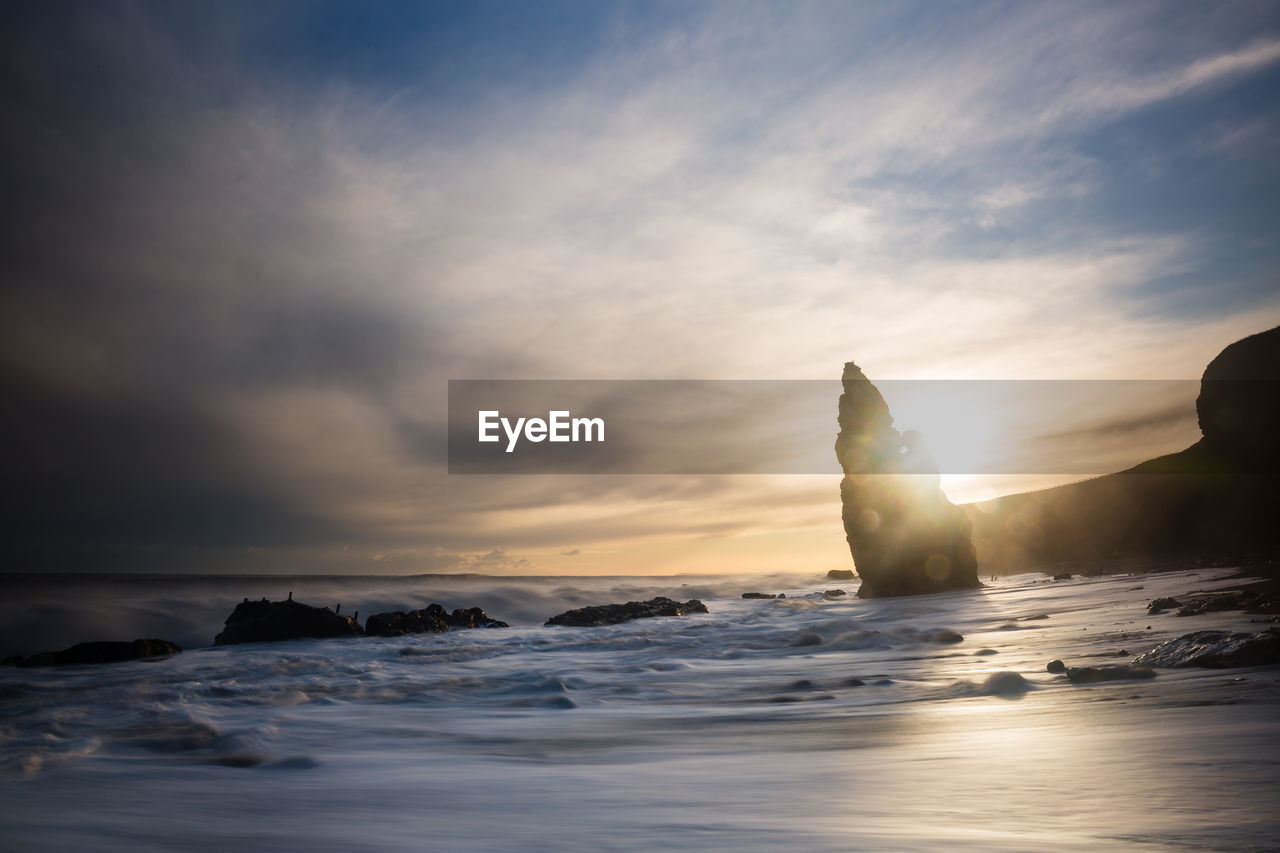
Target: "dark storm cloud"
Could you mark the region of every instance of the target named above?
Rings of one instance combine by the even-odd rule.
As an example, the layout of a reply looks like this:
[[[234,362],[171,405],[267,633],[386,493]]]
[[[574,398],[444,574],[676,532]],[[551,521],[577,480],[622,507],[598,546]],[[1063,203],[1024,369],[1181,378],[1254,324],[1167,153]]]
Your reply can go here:
[[[225,57],[201,57],[188,52],[200,41],[190,20],[143,7],[9,6],[0,79],[0,186],[5,197],[0,242],[0,391],[7,406],[3,426],[3,565],[10,570],[45,566],[77,568],[138,559],[138,549],[299,546],[348,541],[357,534],[331,513],[309,511],[270,488],[274,472],[253,446],[254,438],[216,413],[218,393],[297,388],[342,388],[377,399],[400,366],[428,357],[420,328],[361,296],[360,258],[346,259],[319,217],[306,214],[324,188],[320,148],[273,141],[275,118],[226,108],[235,84]],[[336,250],[320,261],[316,251],[326,244]]]

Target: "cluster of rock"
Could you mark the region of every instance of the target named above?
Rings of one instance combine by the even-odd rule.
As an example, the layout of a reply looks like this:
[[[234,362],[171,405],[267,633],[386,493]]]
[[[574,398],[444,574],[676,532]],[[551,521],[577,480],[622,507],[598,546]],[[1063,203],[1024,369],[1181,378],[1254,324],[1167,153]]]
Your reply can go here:
[[[664,597],[656,597],[644,602],[632,601],[622,604],[612,604],[600,606],[591,606],[570,610],[552,617],[546,621],[545,625],[585,627],[616,624],[636,619],[669,616],[682,616],[692,613],[708,613],[707,607],[697,599],[680,602]]]
[[[318,639],[362,635],[392,637],[415,633],[440,633],[456,629],[507,628],[508,624],[491,617],[479,607],[448,611],[438,603],[410,612],[396,611],[371,615],[362,629],[356,617],[340,615],[340,608],[316,607],[292,600],[292,594],[286,601],[246,600],[237,605],[214,640],[214,646],[302,639]],[[28,667],[107,663],[163,657],[183,651],[176,643],[158,639],[138,639],[131,642],[104,641],[81,643],[59,652],[44,652],[25,658],[18,656],[0,661],[3,665]],[[683,603],[661,596],[647,601],[587,607],[562,613],[549,619],[546,625],[587,626],[616,624],[634,619],[708,612],[706,606],[695,598]]]
[[[290,599],[283,601],[244,601],[236,607],[226,621],[224,630],[215,637],[214,645],[268,642],[306,638],[327,638],[358,635],[397,636],[412,633],[436,633],[455,629],[508,627],[506,623],[493,619],[481,608],[456,609],[451,614],[438,604],[406,613],[400,611],[377,614],[369,617],[362,629],[355,616],[341,616],[338,609],[310,606]]]
[[[305,638],[329,638],[364,634],[355,618],[342,616],[326,607],[315,607],[293,601],[291,597],[287,601],[246,600],[237,605],[225,623],[224,630],[215,637],[214,646],[258,642],[269,642]]]
[[[363,630],[366,634],[386,637],[417,633],[435,633],[444,632],[457,628],[465,629],[480,628],[508,628],[507,623],[491,618],[482,608],[456,609],[450,614],[440,604],[432,604],[425,608],[404,613],[399,611],[379,614],[369,617]]]
[[[912,431],[899,434],[884,398],[854,362],[845,364],[838,415],[840,430],[834,447],[844,475],[841,485],[842,517],[847,540],[862,583],[857,594],[862,598],[920,594],[979,586],[976,553],[970,538],[971,524],[965,513],[950,502],[940,488],[938,470],[919,434]]]
[[[174,643],[160,639],[139,639],[130,642],[120,641],[97,641],[80,643],[63,650],[54,652],[43,652],[24,658],[19,657],[7,659],[4,663],[25,667],[39,667],[110,663],[161,658],[182,652],[181,647]]]
[[[327,607],[313,607],[290,599],[286,601],[245,601],[238,605],[227,620],[225,629],[215,638],[215,645],[360,635],[390,637],[422,633],[441,633],[457,629],[506,628],[509,624],[491,617],[480,607],[454,609],[451,613],[438,603],[410,612],[397,611],[370,615],[362,629],[355,617],[345,617]],[[679,602],[659,596],[648,601],[587,607],[560,614],[547,621],[547,625],[585,626],[615,624],[634,619],[708,612],[706,606],[697,600]]]
[[[1280,663],[1280,628],[1273,627],[1256,634],[1218,630],[1196,631],[1166,642],[1136,659],[1134,663],[1154,666],[1177,667],[1227,668],[1270,665]]]
[[[1280,600],[1275,595],[1259,590],[1245,590],[1205,594],[1189,598],[1184,601],[1171,597],[1155,598],[1148,606],[1148,614],[1154,615],[1176,608],[1176,615],[1182,617],[1200,615],[1208,613],[1232,610],[1241,610],[1253,613],[1273,613],[1280,612]]]
[[[744,599],[784,599],[787,597],[785,593],[774,594],[770,593],[754,592],[745,592],[740,596]]]
[[[1128,663],[1115,665],[1068,667],[1060,660],[1049,661],[1046,668],[1049,673],[1064,674],[1072,684],[1090,684],[1110,681],[1155,678],[1155,667],[1237,668],[1280,664],[1280,628],[1272,627],[1259,633],[1233,632],[1222,630],[1208,630],[1193,632],[1163,643]]]

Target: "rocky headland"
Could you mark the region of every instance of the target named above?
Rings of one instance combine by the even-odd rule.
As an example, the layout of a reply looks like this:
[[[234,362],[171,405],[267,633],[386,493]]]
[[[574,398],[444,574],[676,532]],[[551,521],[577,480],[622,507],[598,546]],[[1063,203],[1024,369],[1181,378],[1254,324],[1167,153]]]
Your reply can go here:
[[[973,525],[973,538],[984,572],[1003,573],[1067,563],[1134,570],[1149,567],[1173,568],[1254,563],[1280,555],[1280,525],[1274,521],[1280,475],[1280,326],[1230,344],[1207,365],[1195,408],[1202,438],[1183,451],[1152,459],[1121,472],[1045,490],[1007,496],[983,505],[964,507]]]

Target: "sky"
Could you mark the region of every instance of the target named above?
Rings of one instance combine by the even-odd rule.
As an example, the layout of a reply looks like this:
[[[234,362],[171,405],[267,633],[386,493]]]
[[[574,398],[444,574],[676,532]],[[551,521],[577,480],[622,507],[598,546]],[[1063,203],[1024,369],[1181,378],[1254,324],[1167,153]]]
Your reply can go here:
[[[837,379],[846,360],[878,379],[1194,379],[1225,344],[1280,323],[1280,5],[1273,3],[10,3],[0,13],[1,198],[0,386],[5,402],[0,571],[652,573],[846,568],[850,562],[839,519],[838,479],[816,476],[516,476],[447,474],[445,412],[448,379]],[[958,502],[1045,483],[944,481]],[[1179,448],[1135,437],[1130,462]]]

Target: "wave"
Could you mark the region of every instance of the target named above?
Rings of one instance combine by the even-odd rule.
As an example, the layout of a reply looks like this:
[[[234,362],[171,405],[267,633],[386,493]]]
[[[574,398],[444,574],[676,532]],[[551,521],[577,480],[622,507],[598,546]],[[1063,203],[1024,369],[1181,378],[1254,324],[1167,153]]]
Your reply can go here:
[[[244,598],[285,599],[291,592],[295,599],[318,606],[342,604],[344,613],[359,613],[362,620],[378,612],[414,610],[436,602],[448,609],[477,606],[515,627],[541,625],[549,616],[585,605],[648,599],[659,595],[681,599],[736,599],[742,592],[759,588],[793,588],[814,579],[810,576],[776,574],[767,576],[583,577],[521,578],[475,575],[367,576],[209,576],[149,575],[0,576],[0,657],[32,654],[94,640],[163,637],[189,650],[210,646],[234,606]]]

